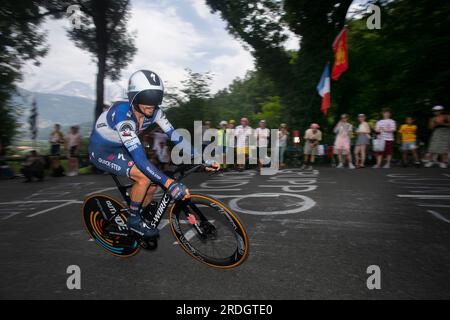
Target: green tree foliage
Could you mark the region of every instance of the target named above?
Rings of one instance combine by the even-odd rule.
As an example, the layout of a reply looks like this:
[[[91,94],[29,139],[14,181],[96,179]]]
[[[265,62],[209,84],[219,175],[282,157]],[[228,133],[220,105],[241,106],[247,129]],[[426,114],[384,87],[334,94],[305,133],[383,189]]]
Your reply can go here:
[[[279,96],[272,96],[268,97],[267,101],[263,104],[261,108],[261,112],[257,113],[255,117],[257,121],[266,120],[266,124],[268,128],[278,128],[283,121],[282,114],[281,112],[282,108],[281,100]]]
[[[277,127],[281,121],[282,116],[281,111],[283,109],[280,97],[276,96],[276,90],[271,80],[260,71],[252,71],[247,74],[244,79],[235,79],[229,87],[218,92],[211,97],[209,88],[211,77],[209,73],[204,74],[196,73],[188,70],[189,76],[187,80],[183,82],[183,87],[181,90],[181,95],[170,94],[170,98],[169,107],[166,112],[169,118],[176,128],[185,128],[192,131],[194,120],[200,121],[208,120],[212,122],[213,127],[217,127],[220,121],[224,120],[228,121],[232,119],[238,121],[242,117],[248,117],[252,125],[256,125],[259,120],[263,119],[267,120],[269,125]]]
[[[35,65],[39,65],[39,59],[47,53],[48,48],[45,42],[45,33],[38,28],[47,16],[59,14],[58,6],[55,1],[47,1],[45,6],[42,5],[42,1],[18,0],[2,0],[0,7],[0,114],[0,145],[3,153],[5,147],[9,145],[17,129],[16,117],[17,113],[17,106],[13,105],[10,99],[15,92],[16,86],[14,84],[22,79],[22,67],[28,61],[32,61]]]
[[[285,106],[283,114],[295,125],[305,124],[309,120],[318,116],[319,108],[313,108],[315,93],[315,87],[326,62],[331,59],[331,43],[345,23],[345,17],[352,0],[318,0],[313,2],[304,0],[287,0],[283,1],[263,0],[206,0],[208,4],[214,12],[218,11],[226,22],[231,33],[242,40],[252,48],[252,52],[261,71],[269,76],[275,84]],[[288,29],[301,38],[300,44],[301,48],[298,52],[287,52],[284,48],[284,43],[287,37],[286,33]]]
[[[79,0],[75,1],[69,0],[67,5],[79,5],[83,14],[81,18],[82,28],[73,28],[68,31],[69,37],[75,42],[76,46],[91,53],[93,56],[98,68],[96,83],[96,102],[95,113],[96,119],[103,110],[104,104],[104,80],[107,76],[112,80],[119,80],[122,69],[126,67],[136,52],[136,48],[134,44],[134,35],[129,33],[127,25],[130,15],[130,0]]]
[[[194,72],[187,68],[188,78],[182,82],[181,94],[171,94],[170,97],[172,107],[166,111],[169,118],[176,128],[184,128],[193,133],[194,121],[200,121],[206,119],[207,102],[210,97],[210,87],[211,75],[208,73],[203,74]]]
[[[339,113],[349,113],[354,116],[362,112],[373,118],[378,118],[381,107],[392,107],[395,119],[401,122],[404,116],[411,114],[416,117],[419,125],[424,128],[432,105],[438,104],[449,105],[448,85],[450,76],[449,48],[450,38],[450,3],[425,0],[412,1],[402,0],[368,1],[382,7],[382,30],[368,30],[366,22],[369,15],[365,9],[356,17],[346,22],[346,14],[352,1],[339,1],[323,0],[315,1],[289,0],[281,1],[261,0],[206,0],[213,12],[219,12],[227,24],[230,32],[249,46],[261,73],[270,78],[275,88],[274,96],[281,96],[281,113],[293,127],[305,128],[310,121],[319,122],[325,130],[331,129]],[[338,82],[332,82],[332,108],[328,117],[320,115],[320,98],[317,94],[316,87],[326,61],[334,61],[331,44],[345,23],[349,25],[349,37],[348,41],[350,69]],[[286,28],[300,37],[300,51],[287,53],[283,46]],[[233,91],[227,93],[238,97]]]
[[[426,140],[429,133],[425,128],[432,106],[438,104],[449,106],[450,99],[448,92],[450,73],[449,49],[450,37],[450,4],[433,1],[420,0],[412,2],[404,0],[378,3],[382,6],[382,30],[368,30],[366,26],[366,17],[349,22],[349,48],[350,70],[337,82],[332,82],[332,93],[333,103],[332,116],[345,112],[351,114],[366,113],[372,118],[380,118],[379,111],[384,107],[391,107],[395,120],[402,122],[407,115],[414,116],[420,129],[420,135]]]

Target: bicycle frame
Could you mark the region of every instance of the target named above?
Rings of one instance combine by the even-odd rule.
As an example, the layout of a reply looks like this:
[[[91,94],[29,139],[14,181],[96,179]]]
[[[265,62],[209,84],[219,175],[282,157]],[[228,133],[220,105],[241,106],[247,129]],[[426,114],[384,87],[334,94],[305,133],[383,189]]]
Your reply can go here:
[[[157,228],[161,221],[164,214],[167,210],[173,198],[168,193],[166,190],[158,203],[156,212],[153,216],[153,218],[150,222],[151,227]],[[111,175],[117,186],[123,198],[129,206],[131,201],[128,191],[134,184],[129,184],[125,185],[121,184],[117,176],[112,174]],[[179,177],[174,180],[180,181],[191,173],[203,166],[204,165],[196,165],[188,170],[184,171],[183,165],[173,172],[174,175],[180,173]],[[205,219],[201,212],[202,219]]]

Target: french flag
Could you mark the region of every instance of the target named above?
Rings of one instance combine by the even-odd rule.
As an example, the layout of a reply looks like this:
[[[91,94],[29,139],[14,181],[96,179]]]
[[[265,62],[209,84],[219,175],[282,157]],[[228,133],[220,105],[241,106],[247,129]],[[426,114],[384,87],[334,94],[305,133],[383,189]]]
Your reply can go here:
[[[319,94],[322,98],[321,110],[323,114],[327,115],[327,111],[331,104],[330,87],[330,69],[329,62],[326,66],[319,83],[317,87],[317,90]]]

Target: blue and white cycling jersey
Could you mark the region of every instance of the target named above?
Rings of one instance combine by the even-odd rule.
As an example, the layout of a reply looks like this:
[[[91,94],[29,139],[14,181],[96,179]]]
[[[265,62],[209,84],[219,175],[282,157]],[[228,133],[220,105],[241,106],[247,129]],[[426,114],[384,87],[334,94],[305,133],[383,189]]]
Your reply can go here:
[[[168,136],[175,144],[183,143],[182,137],[174,131],[173,127],[167,119],[164,113],[160,108],[156,108],[151,118],[145,117],[140,129],[130,105],[127,101],[115,103],[107,110],[102,113],[97,120],[89,141],[89,153],[91,162],[97,167],[103,170],[119,175],[129,175],[130,168],[135,164],[139,170],[145,174],[150,180],[162,186],[166,183],[168,177],[157,169],[147,158],[143,147],[138,137],[138,134],[148,128],[151,124],[156,123]]]

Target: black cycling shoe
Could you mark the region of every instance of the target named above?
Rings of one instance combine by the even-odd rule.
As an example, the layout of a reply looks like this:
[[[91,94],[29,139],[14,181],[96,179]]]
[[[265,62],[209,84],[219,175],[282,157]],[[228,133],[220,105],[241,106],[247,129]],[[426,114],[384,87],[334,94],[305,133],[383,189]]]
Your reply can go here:
[[[130,231],[132,231],[137,234],[141,237],[145,239],[154,239],[159,237],[159,230],[156,228],[151,227],[144,222],[139,216],[130,216],[128,220],[128,227]]]

